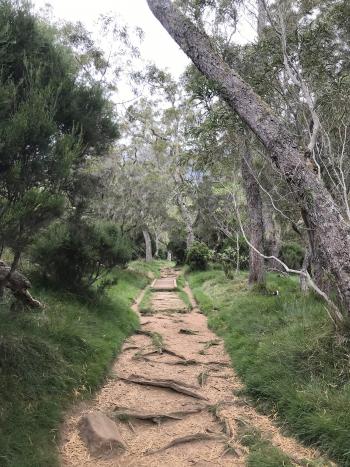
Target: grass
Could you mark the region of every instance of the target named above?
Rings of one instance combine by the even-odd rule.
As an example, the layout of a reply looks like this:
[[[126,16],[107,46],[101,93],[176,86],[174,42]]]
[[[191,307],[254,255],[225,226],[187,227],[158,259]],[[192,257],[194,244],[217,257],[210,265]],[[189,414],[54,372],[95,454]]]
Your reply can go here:
[[[150,280],[144,275],[132,270],[120,271],[117,285],[111,288],[107,296],[94,303],[83,302],[71,295],[40,289],[34,290],[34,295],[46,304],[44,311],[15,314],[9,310],[9,304],[4,300],[0,305],[1,324],[0,339],[0,465],[4,467],[53,467],[58,465],[57,443],[59,434],[59,428],[65,411],[73,401],[89,398],[103,382],[113,359],[119,350],[125,338],[138,327],[138,319],[130,309],[131,302],[139,292]],[[161,266],[157,263],[151,264],[152,272]]]
[[[184,289],[186,285],[186,281],[183,271],[177,278],[176,285],[177,283],[177,293],[179,297],[186,305],[188,310],[192,310],[192,305],[190,299],[188,295]]]
[[[226,279],[222,271],[213,270],[204,272],[193,272],[187,277],[201,308],[208,316],[210,327],[223,337],[234,366],[246,385],[246,392],[263,412],[276,414],[281,424],[307,444],[315,446],[343,466],[350,466],[350,344],[337,340],[323,303],[312,295],[304,298],[299,292],[297,280],[272,274],[268,276],[268,290],[279,290],[280,296],[269,294],[262,295],[248,289],[246,285],[246,274],[242,273],[233,280]]]
[[[142,315],[147,316],[151,315],[154,313],[153,312],[151,304],[152,292],[150,288],[148,288],[145,293],[139,306],[139,310]]]
[[[260,432],[253,428],[242,424],[239,428],[237,436],[242,445],[247,447],[249,449],[249,453],[246,462],[247,467],[292,467],[295,465],[286,454],[272,444],[269,440],[263,439]]]

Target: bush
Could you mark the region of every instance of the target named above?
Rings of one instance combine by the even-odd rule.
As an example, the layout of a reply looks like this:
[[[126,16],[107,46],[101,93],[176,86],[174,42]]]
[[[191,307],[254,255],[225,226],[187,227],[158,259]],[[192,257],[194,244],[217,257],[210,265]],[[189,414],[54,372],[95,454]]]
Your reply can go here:
[[[187,252],[186,260],[186,264],[188,264],[191,270],[206,270],[208,266],[208,262],[210,254],[210,250],[204,243],[198,242],[194,242],[191,247]]]
[[[95,283],[100,280],[114,267],[118,265],[125,265],[132,257],[132,247],[128,239],[122,236],[118,227],[112,223],[90,223],[82,220],[76,223],[55,222],[36,242],[32,250],[33,261],[39,266],[39,274],[51,284],[76,292],[88,289]]]
[[[241,249],[239,252],[239,263],[237,266],[237,247],[233,246],[228,246],[216,254],[215,260],[221,264],[225,273],[226,277],[231,279],[234,277],[236,269],[240,270],[246,268],[249,263],[249,252],[247,256]]]
[[[295,242],[290,242],[282,245],[280,255],[282,261],[287,264],[288,267],[292,269],[301,269],[303,261],[305,252],[304,248],[299,244]]]

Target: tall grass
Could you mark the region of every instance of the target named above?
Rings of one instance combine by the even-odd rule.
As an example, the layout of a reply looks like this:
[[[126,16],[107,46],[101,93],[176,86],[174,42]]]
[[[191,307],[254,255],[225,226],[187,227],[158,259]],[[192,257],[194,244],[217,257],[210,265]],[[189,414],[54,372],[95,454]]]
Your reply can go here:
[[[0,465],[6,467],[53,467],[58,465],[57,446],[59,426],[65,409],[74,401],[89,397],[103,382],[113,359],[119,351],[125,337],[134,331],[138,325],[138,319],[130,309],[131,301],[150,280],[145,275],[127,270],[118,272],[118,283],[101,299],[92,303],[78,299],[73,296],[47,290],[38,289],[33,292],[46,306],[43,311],[14,314],[6,301],[0,304],[1,329],[0,334]],[[160,265],[155,262],[151,266],[151,270],[159,270]]]
[[[245,274],[241,274],[233,280],[227,280],[220,270],[189,274],[190,284],[203,311],[208,315],[210,327],[224,337],[227,349],[230,354],[235,368],[245,383],[247,392],[256,402],[260,409],[268,413],[276,413],[281,424],[308,444],[317,446],[343,466],[350,466],[350,342],[340,342],[336,338],[323,303],[314,296],[303,297],[299,292],[296,280],[269,274],[267,287],[271,290],[279,290],[279,296],[257,294],[247,288]]]

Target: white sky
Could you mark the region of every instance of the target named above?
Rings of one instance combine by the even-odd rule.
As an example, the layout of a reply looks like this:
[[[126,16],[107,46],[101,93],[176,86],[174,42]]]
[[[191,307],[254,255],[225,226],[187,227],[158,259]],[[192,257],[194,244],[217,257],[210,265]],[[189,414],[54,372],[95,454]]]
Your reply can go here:
[[[32,0],[36,8],[44,7],[48,2],[53,8],[53,14],[57,18],[73,21],[73,22],[80,21],[87,26],[88,30],[94,30],[94,24],[97,20],[100,14],[105,14],[110,13],[120,16],[126,23],[132,27],[138,26],[142,28],[145,34],[141,49],[142,56],[146,61],[150,60],[154,62],[161,68],[168,68],[171,73],[177,77],[183,72],[189,60],[160,24],[154,17],[150,11],[145,0],[48,0]]]
[[[144,61],[153,61],[159,68],[167,68],[175,77],[179,77],[189,62],[189,60],[152,14],[149,9],[145,0],[32,0],[36,8],[41,8],[48,4],[52,5],[53,9],[53,14],[56,18],[72,21],[80,21],[87,26],[87,30],[93,30],[96,22],[100,14],[106,14],[111,13],[118,16],[132,27],[138,26],[142,28],[145,34],[144,40],[140,48]],[[235,42],[244,43],[251,41],[255,34],[251,24],[246,20],[238,26],[238,31],[235,35]]]

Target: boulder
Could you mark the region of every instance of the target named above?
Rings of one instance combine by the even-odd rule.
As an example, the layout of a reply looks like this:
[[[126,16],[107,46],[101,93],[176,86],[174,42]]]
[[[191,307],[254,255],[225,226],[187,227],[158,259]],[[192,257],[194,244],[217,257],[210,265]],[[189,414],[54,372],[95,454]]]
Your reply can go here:
[[[86,443],[91,453],[95,455],[99,455],[103,454],[105,455],[114,453],[118,450],[125,450],[126,448],[115,422],[101,412],[92,412],[82,417],[79,422],[80,434]]]

